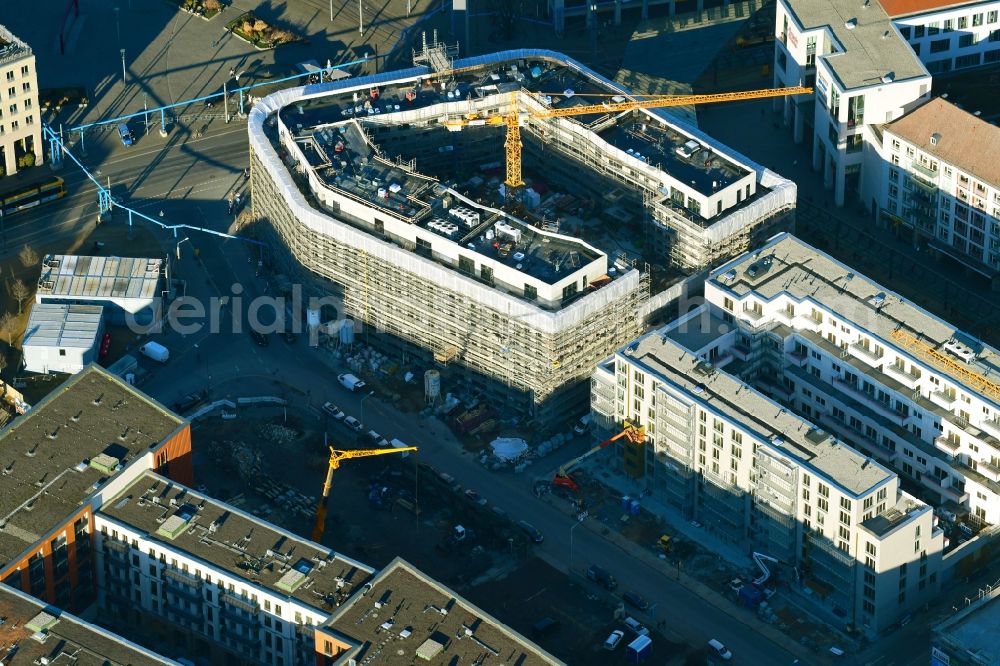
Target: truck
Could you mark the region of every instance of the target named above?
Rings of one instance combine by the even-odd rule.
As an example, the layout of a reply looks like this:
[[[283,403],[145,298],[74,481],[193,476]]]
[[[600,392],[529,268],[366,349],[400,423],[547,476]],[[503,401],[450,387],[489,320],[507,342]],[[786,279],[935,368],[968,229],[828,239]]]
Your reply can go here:
[[[407,448],[408,445],[396,438],[390,439],[390,445],[394,448]],[[405,458],[409,456],[409,452],[405,451],[400,454],[400,457]]]
[[[166,363],[169,358],[169,350],[164,346],[154,341],[150,341],[139,347],[139,351],[144,355],[160,363]]]
[[[591,565],[588,569],[586,575],[588,579],[598,583],[609,590],[614,590],[617,586],[617,582],[614,576],[612,575],[606,570],[596,565]]]
[[[352,374],[338,374],[338,380],[343,387],[353,392],[359,391],[365,388],[366,386],[365,382]]]

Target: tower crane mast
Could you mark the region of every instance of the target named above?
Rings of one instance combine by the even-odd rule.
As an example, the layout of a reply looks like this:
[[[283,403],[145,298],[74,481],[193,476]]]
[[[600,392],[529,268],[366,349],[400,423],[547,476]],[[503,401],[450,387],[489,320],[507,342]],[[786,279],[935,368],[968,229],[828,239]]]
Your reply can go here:
[[[332,484],[333,472],[338,469],[343,460],[417,451],[418,447],[393,447],[372,449],[339,450],[329,447],[330,455],[328,461],[328,467],[323,487],[322,495],[317,506],[315,523],[312,534],[312,541],[320,543],[325,527],[328,500]]]

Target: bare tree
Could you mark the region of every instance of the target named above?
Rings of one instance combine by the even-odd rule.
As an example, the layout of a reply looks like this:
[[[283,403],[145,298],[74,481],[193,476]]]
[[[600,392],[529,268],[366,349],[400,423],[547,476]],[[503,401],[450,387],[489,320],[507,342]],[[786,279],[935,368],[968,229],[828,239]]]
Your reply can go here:
[[[19,309],[18,314],[22,314],[23,303],[29,295],[30,291],[26,284],[20,279],[16,279],[12,282],[8,282],[8,286],[11,296],[15,298],[18,302]]]
[[[12,337],[16,324],[16,318],[9,312],[0,313],[0,334],[5,335],[8,341],[8,345],[12,345]]]
[[[18,253],[19,258],[23,266],[28,267],[32,266],[38,263],[39,259],[38,253],[29,245],[25,244]]]

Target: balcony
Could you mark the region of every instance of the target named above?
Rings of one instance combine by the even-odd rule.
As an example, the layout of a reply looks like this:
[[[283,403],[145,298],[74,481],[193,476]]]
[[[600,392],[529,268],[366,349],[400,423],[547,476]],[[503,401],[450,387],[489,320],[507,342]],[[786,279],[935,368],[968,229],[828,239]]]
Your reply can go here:
[[[902,425],[906,417],[889,404],[880,401],[872,395],[862,390],[855,385],[840,379],[834,379],[833,384],[838,388],[844,389],[851,396],[859,399],[866,406],[875,409],[878,414],[898,425]]]
[[[915,373],[904,369],[894,365],[888,365],[883,367],[883,372],[910,389],[915,389],[919,382],[920,376],[919,371]]]
[[[940,391],[932,391],[929,396],[932,402],[946,409],[950,410],[956,401],[956,397],[957,396]]]
[[[950,456],[956,456],[961,447],[960,443],[949,439],[943,436],[938,436],[933,441],[935,447]]]
[[[876,353],[858,343],[854,343],[847,346],[851,354],[856,357],[872,366],[876,366],[884,355],[881,353]]]
[[[792,325],[796,315],[795,314],[794,309],[785,307],[774,312],[775,318],[792,327]]]
[[[763,317],[763,311],[760,309],[743,309],[742,313],[745,318],[753,322],[759,322]]]
[[[800,368],[805,366],[808,360],[808,354],[805,349],[801,349],[788,353],[785,357],[788,364],[793,365]]]
[[[977,466],[977,471],[987,478],[995,482],[1000,482],[1000,467],[998,467],[989,462],[980,462]]]
[[[979,424],[982,429],[996,437],[1000,437],[1000,420],[993,418],[994,419],[984,420]]]
[[[730,348],[731,353],[737,358],[743,361],[748,361],[752,353],[750,346],[742,343],[738,343]]]
[[[918,161],[914,160],[910,165],[913,172],[933,181],[937,180],[938,172],[925,166]]]

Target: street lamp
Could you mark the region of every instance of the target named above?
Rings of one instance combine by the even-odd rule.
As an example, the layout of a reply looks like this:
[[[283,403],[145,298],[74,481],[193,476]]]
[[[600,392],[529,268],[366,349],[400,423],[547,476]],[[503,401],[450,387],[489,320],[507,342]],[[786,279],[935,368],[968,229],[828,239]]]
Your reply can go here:
[[[359,34],[363,34],[364,30],[363,29],[363,17],[362,0],[358,0],[359,14]]]
[[[176,244],[175,250],[177,259],[179,261],[181,260],[180,247],[181,244],[186,241],[188,241],[191,239],[188,237],[184,237],[186,238],[180,240]]]
[[[362,397],[360,401],[360,420],[363,426],[364,422],[364,404],[365,400],[373,395],[375,391],[373,390],[367,394]]]
[[[122,63],[123,79],[123,85],[127,85],[126,76],[125,54],[125,50],[123,47],[120,51]]]
[[[116,31],[119,45],[121,41],[120,33],[119,12],[120,11],[119,7],[115,6],[113,10],[115,14],[116,24]]]

